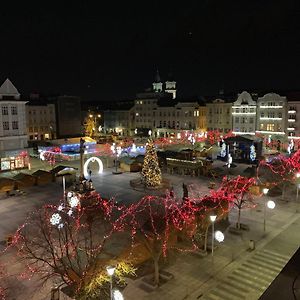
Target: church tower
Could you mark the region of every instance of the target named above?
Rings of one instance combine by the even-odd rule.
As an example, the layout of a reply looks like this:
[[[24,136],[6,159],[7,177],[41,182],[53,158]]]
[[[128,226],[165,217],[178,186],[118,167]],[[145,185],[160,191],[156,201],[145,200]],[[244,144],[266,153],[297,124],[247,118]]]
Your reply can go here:
[[[162,92],[163,88],[162,89],[163,85],[163,84],[160,78],[159,71],[157,70],[155,78],[155,80],[152,85],[153,85],[153,91],[158,92]]]
[[[170,93],[172,94],[172,98],[175,99],[176,97],[176,82],[173,78],[172,74],[170,72],[168,75],[168,79],[165,83],[165,92]]]

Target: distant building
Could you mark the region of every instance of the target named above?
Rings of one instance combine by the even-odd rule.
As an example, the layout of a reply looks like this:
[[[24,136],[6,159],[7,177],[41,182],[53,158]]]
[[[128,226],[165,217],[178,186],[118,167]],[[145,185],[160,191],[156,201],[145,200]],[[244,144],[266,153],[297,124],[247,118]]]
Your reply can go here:
[[[27,145],[26,120],[25,105],[27,101],[21,100],[19,92],[9,79],[6,79],[0,88],[0,103],[1,107],[0,122],[0,147],[1,167],[1,171],[27,167],[28,163],[28,158],[27,153],[24,149]]]
[[[256,132],[260,133],[273,139],[273,138],[277,139],[285,137],[287,125],[287,100],[285,96],[281,96],[277,94],[273,93],[268,93],[263,96],[258,98],[257,105],[257,128]]]
[[[0,134],[0,150],[10,150],[23,148],[27,146],[26,123],[25,104],[28,102],[20,100],[20,94],[18,91],[8,78],[0,87],[1,119]]]
[[[218,130],[223,133],[226,133],[232,130],[232,103],[230,102],[225,102],[225,100],[221,99],[216,99],[211,102],[213,103],[208,103],[206,104],[207,110],[207,130]]]
[[[237,100],[233,103],[232,110],[232,119],[233,133],[239,135],[245,135],[249,134],[251,135],[255,135],[256,125],[256,101],[254,101],[252,97],[248,92],[245,91],[239,94]]]
[[[287,108],[287,129],[288,138],[291,139],[297,137],[295,138],[300,138],[300,93],[292,93],[287,95],[287,101],[288,99]]]
[[[58,96],[55,102],[56,110],[57,133],[57,137],[61,138],[81,136],[83,133],[83,129],[81,123],[81,101],[79,97],[71,96]]]
[[[55,104],[48,104],[37,101],[34,102],[30,101],[26,106],[27,131],[28,139],[31,140],[50,140],[56,138],[56,123]]]

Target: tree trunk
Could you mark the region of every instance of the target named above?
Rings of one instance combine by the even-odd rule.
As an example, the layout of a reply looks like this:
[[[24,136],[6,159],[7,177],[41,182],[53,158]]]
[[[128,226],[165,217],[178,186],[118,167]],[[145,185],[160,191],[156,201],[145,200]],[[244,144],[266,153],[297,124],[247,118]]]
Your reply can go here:
[[[154,265],[154,284],[158,286],[159,284],[159,256],[154,258],[153,257]]]
[[[241,217],[241,210],[239,207],[238,213],[237,228],[237,229],[241,229],[240,219]]]

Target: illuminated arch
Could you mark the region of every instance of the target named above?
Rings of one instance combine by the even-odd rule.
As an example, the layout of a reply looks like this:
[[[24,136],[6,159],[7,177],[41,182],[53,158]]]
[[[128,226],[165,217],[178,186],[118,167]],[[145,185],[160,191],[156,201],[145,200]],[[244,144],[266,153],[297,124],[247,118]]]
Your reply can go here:
[[[97,161],[99,168],[98,174],[101,174],[103,171],[103,164],[101,160],[97,157],[91,157],[85,162],[84,167],[84,175],[87,179],[89,177],[88,168],[89,163],[92,162]]]

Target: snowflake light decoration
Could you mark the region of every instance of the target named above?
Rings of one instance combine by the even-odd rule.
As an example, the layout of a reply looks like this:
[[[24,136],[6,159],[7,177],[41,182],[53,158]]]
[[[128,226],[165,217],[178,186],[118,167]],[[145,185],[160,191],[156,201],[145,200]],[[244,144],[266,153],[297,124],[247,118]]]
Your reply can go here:
[[[250,147],[250,157],[251,161],[254,161],[256,158],[256,154],[255,147],[256,146],[252,145]]]
[[[59,205],[57,209],[58,211],[62,211],[64,207],[62,206],[64,205]]]
[[[72,192],[68,192],[67,195],[67,197],[71,198],[73,195],[73,193]]]
[[[70,209],[67,214],[70,216],[72,215],[73,211]]]
[[[79,199],[75,196],[71,197],[69,200],[69,204],[71,207],[72,208],[76,207],[79,203]]]
[[[57,225],[59,224],[61,220],[61,216],[57,213],[56,213],[52,214],[52,215],[50,219],[50,223],[53,225]]]

